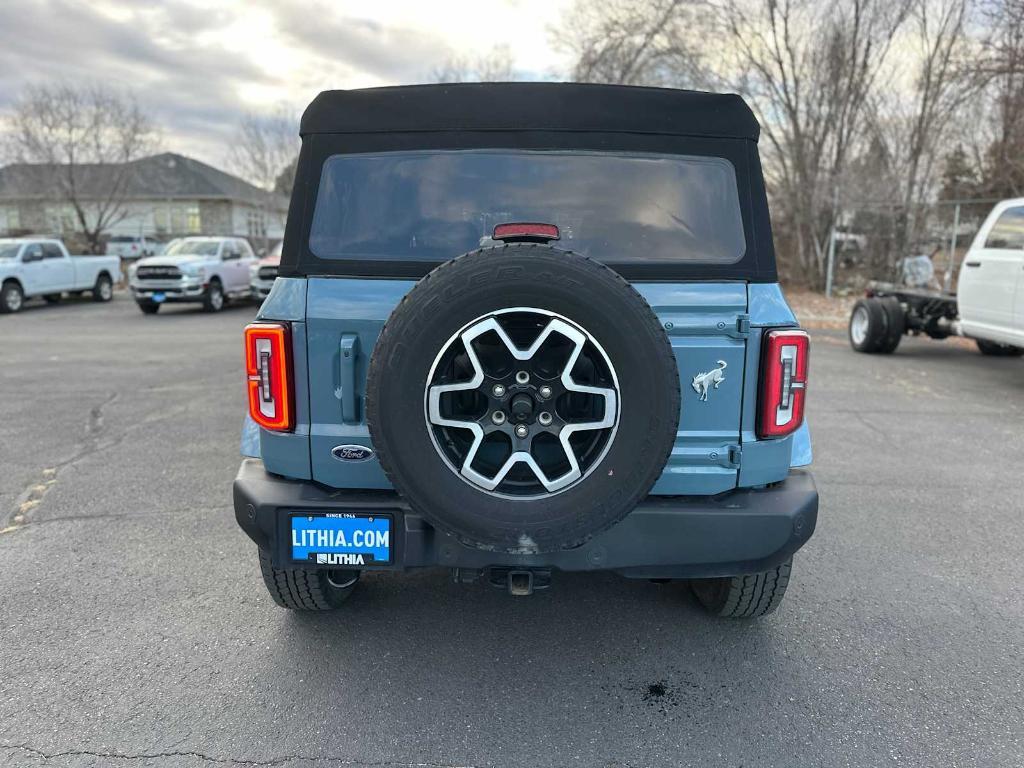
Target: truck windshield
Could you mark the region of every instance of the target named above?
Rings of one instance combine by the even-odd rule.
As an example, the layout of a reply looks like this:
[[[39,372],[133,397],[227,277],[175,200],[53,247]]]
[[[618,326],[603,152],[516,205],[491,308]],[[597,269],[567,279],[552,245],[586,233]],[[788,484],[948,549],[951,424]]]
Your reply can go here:
[[[165,250],[165,255],[189,255],[212,256],[217,254],[219,247],[219,241],[193,240],[184,239],[175,242]]]
[[[489,243],[495,224],[518,222],[543,222],[559,226],[562,246],[605,261],[680,261],[726,264],[738,261],[744,255],[745,246],[735,168],[724,158],[672,155],[549,151],[484,150],[480,151],[427,151],[334,155],[324,162],[310,235],[310,250],[321,259],[376,259],[442,261]]]
[[[0,242],[0,259],[12,259],[16,257],[20,248],[20,244],[16,243],[4,243]]]

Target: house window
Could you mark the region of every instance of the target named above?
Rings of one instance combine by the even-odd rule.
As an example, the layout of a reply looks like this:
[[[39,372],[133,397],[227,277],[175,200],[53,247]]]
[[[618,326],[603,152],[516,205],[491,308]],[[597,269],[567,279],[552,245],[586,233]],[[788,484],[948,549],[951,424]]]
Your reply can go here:
[[[69,205],[61,205],[59,206],[46,206],[45,211],[45,216],[48,230],[54,234],[62,234],[76,231],[78,222],[74,209]]]
[[[159,205],[154,207],[153,214],[154,229],[157,234],[166,234],[170,232],[170,218],[169,205]]]
[[[20,210],[16,207],[9,207],[4,209],[0,209],[0,230],[9,233],[13,233],[21,229],[20,216]]]
[[[194,234],[201,232],[201,225],[200,210],[198,204],[192,204],[187,207],[186,212],[186,223],[187,233]]]
[[[262,211],[250,210],[247,214],[247,233],[250,238],[261,239],[266,236],[266,222],[265,217]]]
[[[186,228],[185,213],[185,208],[180,205],[175,205],[170,208],[170,231],[176,235],[183,234]]]

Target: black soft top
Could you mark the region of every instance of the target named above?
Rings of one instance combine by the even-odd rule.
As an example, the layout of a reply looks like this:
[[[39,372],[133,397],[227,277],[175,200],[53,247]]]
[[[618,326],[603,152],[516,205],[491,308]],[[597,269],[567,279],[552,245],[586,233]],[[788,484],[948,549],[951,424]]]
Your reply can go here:
[[[302,115],[301,135],[391,132],[504,131],[601,132],[654,134],[758,140],[759,125],[748,107],[739,95],[644,87],[569,83],[462,83],[325,91],[319,94]]]

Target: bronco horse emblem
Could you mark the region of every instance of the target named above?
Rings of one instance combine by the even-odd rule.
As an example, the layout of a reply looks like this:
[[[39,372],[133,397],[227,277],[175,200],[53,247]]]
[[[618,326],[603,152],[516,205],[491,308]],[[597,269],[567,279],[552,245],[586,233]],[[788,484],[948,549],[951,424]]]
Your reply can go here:
[[[713,386],[716,390],[724,380],[724,371],[728,364],[722,360],[718,360],[717,363],[719,367],[699,374],[693,377],[692,383],[692,387],[699,396],[699,401],[707,401],[709,389]]]

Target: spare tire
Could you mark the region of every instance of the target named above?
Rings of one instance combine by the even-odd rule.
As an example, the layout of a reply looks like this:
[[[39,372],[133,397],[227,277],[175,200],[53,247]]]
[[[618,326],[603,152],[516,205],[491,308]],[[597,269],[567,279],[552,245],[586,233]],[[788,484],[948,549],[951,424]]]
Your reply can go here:
[[[581,255],[543,245],[514,244],[474,251],[435,268],[408,293],[386,322],[371,356],[367,384],[367,420],[374,447],[390,480],[416,512],[469,545],[491,550],[527,553],[573,548],[625,517],[648,492],[661,473],[674,443],[680,411],[679,376],[671,346],[661,324],[643,298],[612,269]]]

